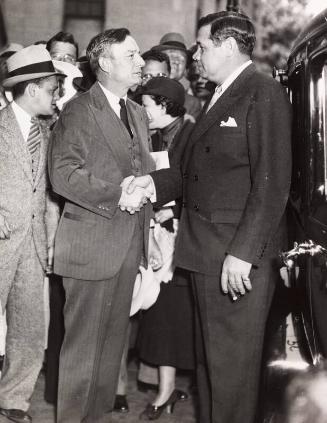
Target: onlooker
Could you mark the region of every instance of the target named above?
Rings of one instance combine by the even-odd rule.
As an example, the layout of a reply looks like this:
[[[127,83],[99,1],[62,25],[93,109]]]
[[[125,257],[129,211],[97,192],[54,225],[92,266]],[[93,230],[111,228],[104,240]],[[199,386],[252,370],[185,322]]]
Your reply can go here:
[[[7,61],[8,72],[7,77],[3,82],[4,87],[12,89],[14,101],[0,112],[0,159],[1,163],[0,170],[1,187],[0,196],[0,261],[1,283],[0,296],[2,311],[6,310],[8,327],[7,332],[5,358],[0,385],[0,414],[15,422],[32,422],[31,417],[27,413],[31,396],[43,361],[45,340],[45,325],[43,291],[45,271],[52,264],[54,236],[58,221],[58,211],[56,205],[50,200],[46,166],[47,160],[48,133],[42,130],[39,124],[38,115],[52,115],[58,94],[58,77],[48,52],[42,46],[30,46],[12,55]]]
[[[146,197],[143,189],[130,197],[121,187],[122,179],[129,174],[140,175],[155,166],[149,153],[147,119],[144,109],[127,98],[127,89],[141,82],[141,68],[145,64],[139,53],[139,48],[126,28],[107,30],[91,39],[87,49],[87,57],[97,81],[88,92],[70,101],[63,110],[53,131],[49,159],[49,172],[54,191],[65,199],[65,205],[57,233],[54,266],[55,273],[63,276],[66,299],[64,312],[65,334],[60,356],[57,423],[101,422],[113,408],[120,365],[127,329],[134,282],[142,256],[147,257],[147,251],[151,205],[144,205]]]
[[[75,65],[78,55],[78,45],[74,38],[72,34],[65,32],[60,31],[56,34],[47,42],[46,47],[50,54],[52,59],[54,60],[67,62]]]
[[[150,50],[144,53],[143,53],[142,57],[145,63],[142,69],[142,83],[143,85],[150,79],[154,77],[161,77],[159,76],[169,77],[171,72],[171,68],[170,61],[168,55],[163,52],[161,52],[154,50]]]
[[[149,196],[155,192],[158,206],[183,194],[183,206],[175,252],[175,265],[191,271],[201,325],[198,341],[198,386],[201,423],[253,423],[256,411],[262,351],[266,321],[276,283],[279,279],[278,252],[285,246],[286,230],[285,209],[289,192],[291,172],[291,108],[285,89],[271,77],[257,71],[251,57],[255,42],[254,26],[248,17],[240,13],[224,11],[202,18],[199,23],[195,59],[200,60],[207,76],[218,86],[205,111],[195,125],[186,147],[182,168],[172,167],[133,180],[128,191],[132,193],[135,186],[146,188]]]
[[[158,367],[159,379],[158,393],[155,399],[149,404],[141,415],[141,419],[150,420],[158,419],[165,408],[172,408],[177,401],[187,399],[187,394],[182,391],[175,389],[175,380],[176,368],[190,370],[194,368],[193,317],[189,272],[174,268],[173,260],[174,252],[174,245],[178,229],[178,221],[180,213],[180,204],[173,207],[168,206],[155,210],[155,226],[153,230],[155,239],[160,248],[163,259],[163,263],[160,269],[155,272],[155,276],[161,285],[160,293],[156,303],[148,310],[144,312],[140,321],[138,341],[139,356],[142,361]],[[185,91],[183,86],[175,80],[163,77],[153,77],[143,88],[142,102],[148,114],[150,129],[157,130],[152,139],[153,151],[168,151],[170,160],[175,163],[180,163],[193,124],[183,119],[184,113]]]
[[[185,75],[187,60],[187,51],[184,39],[180,33],[176,33],[172,32],[164,35],[161,39],[159,45],[153,47],[152,49],[158,51],[163,52],[167,54],[169,58],[171,67],[170,78],[174,79],[180,82],[185,84],[187,81]],[[196,119],[199,115],[201,110],[201,105],[199,100],[195,97],[187,93],[186,93],[184,106],[185,106],[187,114],[192,116]],[[183,87],[187,89],[189,87]]]

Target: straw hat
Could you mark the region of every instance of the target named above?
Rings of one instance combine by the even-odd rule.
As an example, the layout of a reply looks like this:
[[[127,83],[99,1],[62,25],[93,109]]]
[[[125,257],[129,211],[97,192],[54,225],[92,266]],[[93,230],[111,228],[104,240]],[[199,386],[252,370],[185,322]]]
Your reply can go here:
[[[10,88],[21,82],[54,75],[63,76],[67,76],[64,74],[56,71],[55,69],[49,53],[43,45],[32,45],[17,52],[7,59],[7,66],[8,70],[7,77],[2,83],[3,87]]]
[[[160,284],[154,274],[150,265],[147,270],[142,266],[140,266],[134,285],[133,295],[132,300],[130,312],[130,316],[132,316],[142,309],[145,310],[151,307],[156,301],[160,291]]]

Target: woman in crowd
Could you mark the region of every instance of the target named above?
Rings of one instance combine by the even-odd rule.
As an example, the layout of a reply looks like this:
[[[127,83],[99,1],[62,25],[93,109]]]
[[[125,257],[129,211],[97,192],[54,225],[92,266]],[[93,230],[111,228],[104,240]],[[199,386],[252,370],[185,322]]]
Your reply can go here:
[[[163,266],[156,272],[156,276],[161,282],[161,290],[157,301],[153,307],[143,313],[139,330],[138,346],[140,359],[144,362],[158,367],[159,373],[159,387],[157,396],[152,403],[147,405],[146,409],[141,413],[141,419],[148,420],[158,419],[164,409],[171,413],[176,402],[185,399],[186,395],[179,390],[175,389],[175,379],[176,369],[193,369],[194,365],[193,344],[193,324],[192,303],[188,272],[181,269],[174,269],[173,262],[173,254],[174,244],[178,228],[178,221],[180,206],[178,202],[172,207],[168,205],[155,211],[155,222],[154,235],[162,252],[163,260]],[[158,131],[152,136],[153,151],[168,151],[171,164],[178,164],[182,159],[184,148],[193,125],[190,121],[184,122],[185,107],[184,109],[185,93],[183,86],[178,81],[163,77],[154,77],[143,88],[142,102],[148,114],[150,129]]]

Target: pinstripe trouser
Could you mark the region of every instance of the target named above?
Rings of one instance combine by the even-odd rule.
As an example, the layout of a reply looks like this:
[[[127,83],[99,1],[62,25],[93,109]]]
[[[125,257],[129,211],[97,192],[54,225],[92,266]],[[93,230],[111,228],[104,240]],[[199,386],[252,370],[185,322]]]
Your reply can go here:
[[[65,336],[60,356],[57,423],[84,423],[109,422],[115,397],[120,366],[129,320],[129,313],[134,283],[141,257],[143,246],[143,229],[137,224],[130,248],[119,272],[111,279],[100,281],[88,281],[63,278],[66,295],[66,302],[64,310],[65,330]]]
[[[44,273],[36,252],[31,232],[25,239],[21,246],[20,251],[5,267],[0,269],[0,297],[3,310],[6,309],[7,317],[7,328],[5,358],[0,385],[0,407],[8,409],[20,409],[25,411],[29,408],[30,400],[43,361],[44,351],[44,339],[45,329],[43,289],[44,281]]]

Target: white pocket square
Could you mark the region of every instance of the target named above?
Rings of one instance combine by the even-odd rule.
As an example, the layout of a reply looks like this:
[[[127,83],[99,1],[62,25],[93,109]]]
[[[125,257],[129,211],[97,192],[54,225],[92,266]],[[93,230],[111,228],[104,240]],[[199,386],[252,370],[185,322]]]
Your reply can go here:
[[[224,127],[222,126],[229,127],[237,127],[237,124],[234,118],[230,117],[229,117],[227,121],[221,121],[220,123],[220,127]]]

